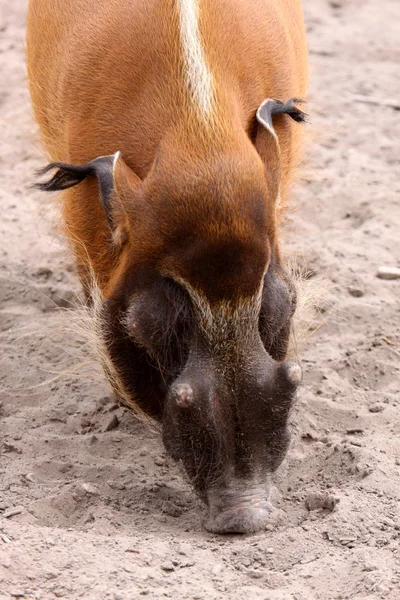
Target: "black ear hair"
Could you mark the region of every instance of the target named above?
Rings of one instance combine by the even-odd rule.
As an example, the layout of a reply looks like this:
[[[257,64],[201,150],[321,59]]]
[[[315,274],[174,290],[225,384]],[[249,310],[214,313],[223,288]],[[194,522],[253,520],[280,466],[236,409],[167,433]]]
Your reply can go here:
[[[274,136],[276,135],[273,126],[272,119],[274,115],[281,114],[288,114],[294,121],[301,123],[307,121],[308,115],[295,106],[295,103],[299,104],[304,103],[304,100],[293,98],[285,103],[278,100],[270,99],[263,101],[257,111],[256,116],[258,122],[268,129]]]
[[[110,211],[110,198],[114,188],[113,169],[114,163],[118,159],[119,151],[115,155],[111,155],[99,157],[83,165],[77,166],[60,162],[51,163],[36,173],[39,177],[54,169],[58,169],[50,180],[33,185],[38,189],[49,192],[65,190],[78,184],[88,177],[93,176],[97,176],[102,204],[107,216],[110,226],[112,226],[112,221]]]

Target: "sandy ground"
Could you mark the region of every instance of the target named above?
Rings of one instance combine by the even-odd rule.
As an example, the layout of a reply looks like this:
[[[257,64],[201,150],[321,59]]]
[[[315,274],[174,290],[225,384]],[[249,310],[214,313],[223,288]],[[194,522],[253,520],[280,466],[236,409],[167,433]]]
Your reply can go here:
[[[304,0],[309,40],[312,78],[309,111],[312,115],[312,142],[303,183],[295,189],[286,235],[286,247],[308,271],[311,278],[324,277],[331,286],[327,298],[318,305],[314,318],[327,321],[306,343],[301,353],[306,378],[293,418],[293,445],[272,494],[276,510],[266,531],[254,535],[217,537],[201,530],[202,507],[176,468],[166,457],[157,432],[136,421],[131,413],[116,404],[98,369],[90,363],[88,348],[75,334],[60,330],[59,309],[74,301],[78,288],[70,258],[57,232],[55,217],[40,193],[28,189],[35,168],[42,164],[27,95],[23,52],[25,1],[5,0],[0,34],[1,110],[0,162],[1,236],[0,295],[1,355],[0,522],[0,598],[126,600],[147,596],[153,598],[265,600],[398,599],[400,595],[400,381],[399,377],[400,333],[399,305],[400,281],[383,281],[375,276],[380,265],[400,266],[399,237],[399,113],[392,108],[355,102],[352,93],[387,99],[400,97],[398,29],[400,10],[399,0]],[[64,311],[64,322],[73,318]]]

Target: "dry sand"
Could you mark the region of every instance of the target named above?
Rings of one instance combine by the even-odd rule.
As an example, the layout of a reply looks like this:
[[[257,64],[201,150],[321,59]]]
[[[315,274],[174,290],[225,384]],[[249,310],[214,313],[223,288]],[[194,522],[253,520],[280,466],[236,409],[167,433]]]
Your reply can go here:
[[[78,287],[69,256],[55,226],[56,222],[42,195],[27,188],[35,168],[43,164],[29,106],[23,55],[25,1],[4,0],[0,33],[1,111],[1,249],[1,329],[0,598],[129,600],[145,596],[152,598],[282,600],[344,599],[367,600],[400,598],[400,473],[400,330],[399,307],[400,280],[386,281],[375,277],[379,266],[400,266],[399,211],[399,112],[392,108],[354,101],[352,94],[388,99],[400,99],[399,58],[399,0],[304,0],[309,40],[312,82],[309,107],[313,136],[304,181],[294,192],[285,245],[313,277],[323,277],[332,285],[328,301],[321,302],[314,318],[327,317],[327,322],[307,341],[301,353],[306,378],[293,418],[293,444],[272,496],[277,509],[265,531],[254,535],[217,537],[201,529],[201,505],[174,465],[166,458],[158,435],[117,405],[97,368],[86,364],[87,349],[74,334],[60,332],[57,309],[74,300]],[[78,370],[56,376],[74,362],[72,354],[80,356]]]

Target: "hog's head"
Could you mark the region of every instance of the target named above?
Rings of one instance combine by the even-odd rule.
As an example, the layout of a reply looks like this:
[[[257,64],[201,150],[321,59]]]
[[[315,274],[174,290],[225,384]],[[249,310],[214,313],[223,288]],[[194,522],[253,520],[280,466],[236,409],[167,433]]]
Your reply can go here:
[[[82,168],[59,164],[58,176],[78,184],[85,168],[98,177],[103,201],[115,246],[119,245],[116,267],[104,293],[105,298],[101,311],[101,329],[113,368],[127,396],[149,414],[162,422],[164,443],[169,454],[181,463],[194,487],[209,508],[204,527],[213,532],[247,532],[263,528],[271,508],[268,501],[270,476],[282,462],[288,446],[288,417],[301,377],[301,369],[296,363],[285,361],[291,321],[296,301],[292,285],[281,264],[277,241],[276,200],[279,195],[279,175],[276,161],[277,139],[272,127],[272,105],[263,103],[258,115],[270,138],[263,161],[253,145],[243,141],[223,154],[220,149],[206,156],[187,153],[182,158],[172,150],[179,145],[165,144],[148,176],[140,180],[119,155],[97,159]],[[269,171],[264,166],[270,160]]]

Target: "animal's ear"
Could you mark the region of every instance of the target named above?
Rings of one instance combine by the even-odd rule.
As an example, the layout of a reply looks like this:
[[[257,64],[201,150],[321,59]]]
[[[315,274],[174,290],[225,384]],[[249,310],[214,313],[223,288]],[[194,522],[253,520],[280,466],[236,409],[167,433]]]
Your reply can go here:
[[[306,113],[305,113],[295,106],[295,104],[301,104],[305,101],[296,98],[292,98],[288,102],[284,103],[280,101],[272,99],[268,99],[264,100],[258,109],[256,115],[257,121],[267,129],[275,138],[277,137],[273,126],[273,116],[280,114],[285,114],[290,116],[295,122],[302,123],[306,121],[307,117]]]
[[[140,180],[124,162],[119,151],[113,155],[101,156],[83,165],[77,166],[60,162],[51,163],[37,173],[39,176],[44,175],[54,169],[58,169],[50,180],[36,184],[35,187],[44,191],[56,191],[65,190],[78,184],[89,177],[96,177],[98,182],[100,197],[110,228],[114,231],[121,226],[121,219],[124,213],[122,196],[127,196],[129,192],[131,197],[134,189]]]
[[[117,152],[113,158],[113,172],[112,170],[113,177],[114,191],[122,204],[128,203],[132,202],[132,192],[141,181],[139,177],[129,168],[123,159],[120,152]]]
[[[271,187],[275,187],[271,191],[278,196],[279,192],[280,170],[280,150],[278,137],[273,125],[273,118],[277,115],[287,115],[296,122],[301,123],[306,121],[308,115],[294,105],[304,103],[302,99],[293,98],[285,103],[274,99],[267,99],[262,102],[256,113],[256,120],[258,124],[254,142],[256,148],[267,168],[267,172]]]

